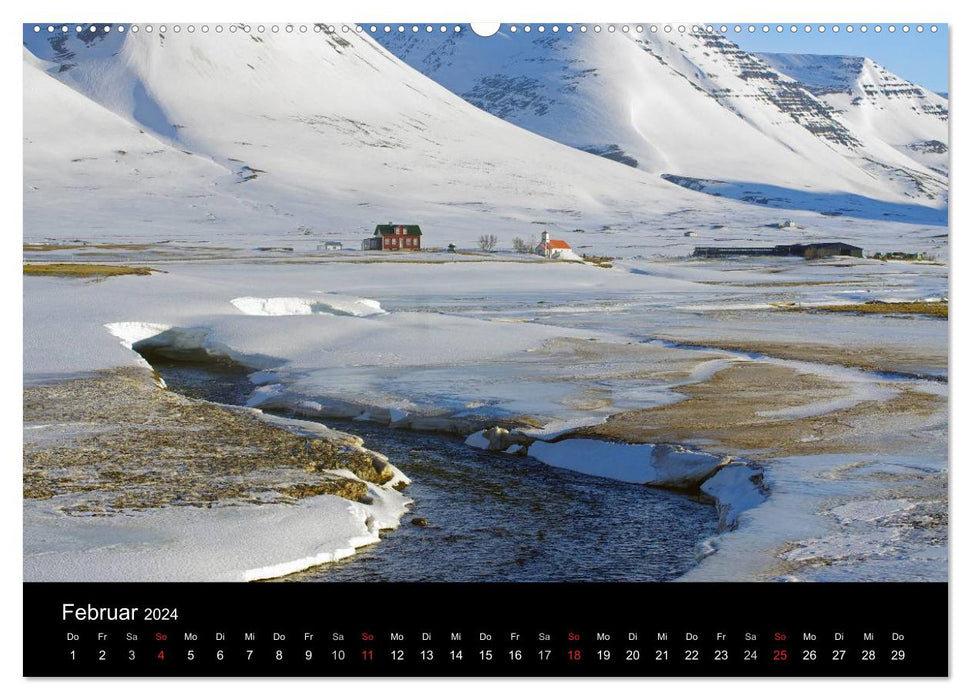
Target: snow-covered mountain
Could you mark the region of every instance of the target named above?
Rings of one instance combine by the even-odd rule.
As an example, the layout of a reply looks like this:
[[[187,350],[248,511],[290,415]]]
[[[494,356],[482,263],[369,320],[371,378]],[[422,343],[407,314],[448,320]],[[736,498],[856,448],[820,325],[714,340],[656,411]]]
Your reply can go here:
[[[377,39],[397,56],[486,111],[556,141],[611,158],[699,190],[756,201],[768,198],[798,202],[806,191],[840,191],[880,200],[941,206],[946,202],[947,174],[931,169],[916,150],[902,150],[890,129],[900,110],[887,112],[887,128],[873,128],[844,109],[839,101],[821,98],[799,80],[756,55],[744,51],[720,34],[702,31],[689,33],[609,32],[512,33],[507,26],[488,40],[467,32],[444,35],[406,32],[381,35]],[[946,100],[942,112],[946,131]]]
[[[387,41],[420,69],[420,73],[363,32],[248,32],[242,24],[220,33],[128,32],[24,32],[24,123],[25,235],[30,239],[57,237],[218,240],[222,233],[277,241],[302,227],[354,236],[369,233],[377,221],[420,221],[432,245],[473,243],[482,232],[529,237],[542,227],[565,233],[627,233],[624,247],[645,236],[679,238],[688,227],[726,225],[742,236],[766,222],[765,206],[923,224],[944,224],[943,195],[946,179],[883,142],[863,143],[838,114],[795,81],[715,35],[693,35],[673,41],[613,35],[480,38],[469,32]],[[906,176],[885,177],[889,162]]]
[[[759,54],[760,58],[775,69],[799,81],[837,114],[856,133],[867,133],[897,149],[907,156],[944,175],[948,174],[948,101],[945,97],[909,81],[864,57],[793,54]]]
[[[431,223],[429,233],[453,238],[480,234],[484,225],[502,230],[553,222],[558,229],[595,228],[620,216],[659,215],[705,199],[651,175],[550,141],[481,111],[398,60],[366,35],[353,33],[248,34],[240,27],[220,34],[98,33],[98,37],[26,35],[25,78],[25,215],[29,235],[43,235],[53,209],[97,204],[99,193],[112,199],[111,211],[131,217],[129,224],[153,217],[150,203],[174,196],[169,221],[175,230],[190,219],[212,228],[255,232],[308,225],[317,229],[364,233],[381,221],[408,219]],[[80,227],[119,226],[116,222],[86,222]]]

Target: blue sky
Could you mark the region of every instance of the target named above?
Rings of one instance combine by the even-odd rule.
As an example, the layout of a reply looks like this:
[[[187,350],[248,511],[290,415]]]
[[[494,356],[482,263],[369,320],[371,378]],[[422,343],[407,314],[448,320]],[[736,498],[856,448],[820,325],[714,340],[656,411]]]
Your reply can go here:
[[[792,34],[787,24],[784,32],[777,33],[773,24],[770,32],[763,34],[761,24],[757,25],[757,32],[749,33],[745,24],[742,32],[736,34],[733,30],[735,24],[730,24],[726,36],[745,50],[760,52],[805,53],[867,56],[902,77],[937,92],[948,91],[948,33],[946,24],[937,24],[937,33],[930,32],[928,23],[921,34],[913,30],[916,25],[911,24],[911,31],[907,33],[901,31],[902,24],[897,24],[894,34],[887,31],[888,24],[881,24],[882,32],[873,32],[873,24],[869,25],[866,33],[860,32],[857,24],[853,33],[847,33],[844,25],[840,25],[841,31],[836,33],[831,32],[832,25],[825,25],[828,31],[821,33],[816,30],[806,34],[801,24],[798,32]]]

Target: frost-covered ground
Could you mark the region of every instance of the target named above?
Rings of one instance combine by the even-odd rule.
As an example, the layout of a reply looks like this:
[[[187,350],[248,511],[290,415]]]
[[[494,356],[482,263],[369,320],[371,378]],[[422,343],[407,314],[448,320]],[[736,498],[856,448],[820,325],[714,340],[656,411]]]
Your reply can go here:
[[[25,382],[34,383],[144,362],[131,345],[204,350],[251,366],[258,386],[249,399],[253,406],[293,410],[323,420],[335,417],[375,420],[400,427],[471,432],[493,424],[519,425],[535,442],[528,453],[549,464],[614,478],[697,488],[716,499],[725,531],[698,551],[709,555],[687,578],[737,579],[792,578],[945,578],[946,554],[940,526],[946,511],[946,392],[947,322],[911,316],[859,316],[782,310],[774,304],[820,305],[877,298],[920,299],[947,297],[947,266],[843,259],[811,263],[798,259],[700,261],[656,259],[616,260],[613,269],[570,263],[528,263],[516,259],[438,263],[423,264],[402,256],[375,263],[282,260],[154,262],[160,273],[92,281],[25,277]],[[704,387],[730,368],[747,364],[792,372],[822,386],[758,410],[770,443],[774,423],[805,430],[804,448],[750,449],[706,436],[706,414],[678,427],[678,442],[695,446],[696,452],[663,456],[649,445],[611,446],[581,434],[582,451],[554,438],[632,411],[678,405],[693,386]],[[53,521],[46,506],[27,504],[26,531],[34,543],[87,533]],[[181,531],[192,523],[161,513],[143,517],[145,532]],[[896,413],[881,426],[880,403],[918,396],[921,408]],[[827,420],[854,424],[835,447],[826,447]],[[103,540],[124,532],[105,525],[84,546],[101,553]],[[777,343],[818,355],[816,361],[772,351]],[[853,347],[880,367],[854,366],[844,347]],[[308,521],[286,516],[276,526],[302,533]],[[767,352],[734,348],[743,341],[765,343]],[[740,465],[714,472],[725,455]],[[211,565],[198,569],[202,576],[221,575]],[[923,526],[900,517],[919,512]],[[348,532],[348,545],[363,534]]]

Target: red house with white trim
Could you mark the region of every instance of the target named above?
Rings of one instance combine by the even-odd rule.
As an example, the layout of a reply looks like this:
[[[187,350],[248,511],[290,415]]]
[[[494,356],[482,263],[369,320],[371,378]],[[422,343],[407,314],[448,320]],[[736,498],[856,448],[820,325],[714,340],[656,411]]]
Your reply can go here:
[[[362,241],[362,250],[421,250],[421,228],[417,225],[403,225],[390,223],[376,226],[373,236]]]

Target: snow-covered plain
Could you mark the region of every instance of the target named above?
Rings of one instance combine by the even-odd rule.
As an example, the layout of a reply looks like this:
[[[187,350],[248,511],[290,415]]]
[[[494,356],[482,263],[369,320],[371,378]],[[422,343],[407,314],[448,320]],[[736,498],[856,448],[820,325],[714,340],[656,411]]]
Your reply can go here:
[[[937,400],[947,392],[947,322],[929,318],[783,312],[777,305],[812,307],[873,300],[948,298],[946,171],[939,159],[910,156],[912,140],[937,141],[941,116],[928,112],[894,132],[900,102],[880,103],[880,123],[866,130],[854,121],[862,112],[815,93],[790,75],[705,34],[637,42],[619,34],[543,44],[500,34],[488,57],[468,33],[451,38],[442,66],[418,66],[414,56],[441,56],[441,49],[423,44],[386,49],[363,33],[250,34],[241,29],[220,35],[128,34],[54,42],[25,32],[24,235],[30,261],[139,263],[157,273],[93,281],[28,277],[24,280],[24,381],[39,383],[145,362],[133,348],[155,346],[202,350],[252,368],[251,406],[294,410],[309,417],[375,420],[406,428],[475,432],[489,423],[530,419],[531,455],[553,466],[659,484],[654,445],[591,444],[585,456],[563,431],[598,424],[621,412],[677,404],[689,386],[710,380],[727,368],[755,361],[840,385],[845,393],[765,411],[767,420],[820,420],[832,412],[909,394]],[[802,455],[733,464],[693,480],[716,504],[724,531],[699,549],[708,555],[687,579],[946,578],[946,546],[919,538],[894,518],[916,501],[898,482],[946,474],[946,416],[934,411],[892,424],[900,439],[890,448],[875,438],[850,455]],[[403,500],[378,508],[323,497],[294,506],[253,506],[179,512],[172,509],[96,521],[54,516],[52,503],[25,503],[25,577],[80,571],[76,578],[260,578],[344,556],[402,517]],[[540,84],[520,92],[540,99],[553,85],[558,94],[549,114],[482,103],[486,113],[448,90],[470,60],[482,69],[492,60],[512,61]],[[924,251],[930,263],[749,258],[708,261],[686,258],[697,245],[752,245],[839,240],[873,251]],[[460,254],[320,253],[320,240],[339,240],[353,250],[379,221],[421,223],[426,249],[456,243]],[[512,237],[535,238],[545,229],[569,241],[576,252],[617,257],[610,269],[510,253]],[[739,71],[767,71],[758,87],[802,105],[844,144],[817,136],[801,110],[783,114],[773,100],[759,100]],[[499,254],[469,254],[484,230],[500,236]],[[879,367],[844,367],[839,349],[880,359]],[[593,154],[615,144],[636,157],[638,168]],[[692,446],[704,471],[721,462],[700,437]],[[792,358],[778,351],[783,346],[818,348],[818,356]],[[882,437],[880,416],[858,419],[863,433]],[[184,545],[203,529],[213,534],[195,549]],[[657,90],[625,92],[632,79]],[[547,49],[555,61],[528,61]],[[832,557],[845,542],[853,556]],[[770,349],[730,349],[750,342]]]

